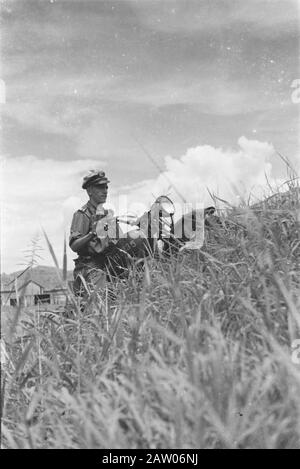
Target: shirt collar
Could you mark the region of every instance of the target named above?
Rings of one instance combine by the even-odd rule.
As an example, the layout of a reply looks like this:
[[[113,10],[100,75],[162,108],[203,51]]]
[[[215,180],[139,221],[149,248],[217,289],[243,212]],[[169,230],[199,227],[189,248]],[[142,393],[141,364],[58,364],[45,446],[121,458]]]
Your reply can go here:
[[[93,211],[96,211],[97,205],[96,203],[95,205],[95,203],[90,200],[92,199],[90,199],[87,204],[89,208]]]
[[[99,211],[97,212],[103,213],[101,212],[105,213],[104,212],[103,204],[97,204],[91,201],[91,198],[88,202],[88,207],[94,212]]]

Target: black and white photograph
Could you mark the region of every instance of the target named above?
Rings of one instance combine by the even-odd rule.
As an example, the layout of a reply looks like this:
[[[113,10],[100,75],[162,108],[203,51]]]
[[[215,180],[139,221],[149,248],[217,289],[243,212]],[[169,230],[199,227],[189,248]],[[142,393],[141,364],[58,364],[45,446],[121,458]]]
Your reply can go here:
[[[1,374],[1,449],[93,449],[97,463],[134,467],[145,463],[200,465],[203,449],[300,449],[300,0],[0,0],[0,66]]]

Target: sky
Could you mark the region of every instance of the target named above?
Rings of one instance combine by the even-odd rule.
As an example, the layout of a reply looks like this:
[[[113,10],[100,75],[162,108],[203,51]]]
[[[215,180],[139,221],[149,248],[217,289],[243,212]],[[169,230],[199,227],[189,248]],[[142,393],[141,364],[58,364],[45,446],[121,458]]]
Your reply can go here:
[[[111,180],[108,203],[115,207],[125,198],[140,211],[158,195],[167,192],[177,199],[169,181],[177,187],[186,199],[210,204],[208,189],[234,203],[237,195],[245,197],[266,185],[266,179],[277,186],[286,178],[286,169],[277,152],[287,157],[295,168],[299,168],[299,99],[292,99],[294,81],[300,79],[299,62],[299,2],[295,0],[126,0],[119,1],[109,0],[1,0],[1,83],[5,84],[5,101],[1,105],[1,271],[8,272],[18,270],[25,264],[34,239],[39,239],[41,264],[52,264],[41,233],[41,225],[46,230],[61,260],[64,231],[68,234],[72,213],[86,202],[86,193],[80,188],[83,175],[92,168],[104,169]],[[75,255],[69,251],[69,269]],[[153,164],[147,153],[158,163]]]

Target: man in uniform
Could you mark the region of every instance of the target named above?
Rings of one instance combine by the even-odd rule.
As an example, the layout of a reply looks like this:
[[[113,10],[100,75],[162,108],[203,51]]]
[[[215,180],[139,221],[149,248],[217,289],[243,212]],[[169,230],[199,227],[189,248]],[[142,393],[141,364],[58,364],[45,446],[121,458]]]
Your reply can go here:
[[[89,287],[92,284],[97,285],[103,281],[104,274],[103,270],[99,269],[99,262],[97,262],[98,255],[103,252],[108,245],[107,240],[101,240],[97,238],[95,228],[96,230],[97,219],[106,215],[102,205],[106,202],[109,181],[103,171],[90,171],[83,179],[82,188],[87,191],[89,197],[89,201],[73,215],[70,233],[69,244],[71,249],[79,255],[75,261],[74,278],[74,290],[76,294],[83,293],[83,278]]]
[[[96,230],[98,221],[109,215],[107,210],[103,209],[103,204],[106,202],[109,182],[104,171],[98,171],[92,170],[83,179],[82,188],[86,190],[90,200],[79,210],[74,214],[71,226],[69,242],[70,248],[79,255],[75,261],[74,278],[74,290],[75,294],[80,295],[84,294],[86,290],[86,286],[93,289],[103,286],[106,280],[112,277],[120,277],[125,276],[128,271],[128,265],[133,256],[141,258],[147,256],[147,243],[142,239],[131,240],[127,238],[115,239],[110,239],[109,236],[98,237]]]

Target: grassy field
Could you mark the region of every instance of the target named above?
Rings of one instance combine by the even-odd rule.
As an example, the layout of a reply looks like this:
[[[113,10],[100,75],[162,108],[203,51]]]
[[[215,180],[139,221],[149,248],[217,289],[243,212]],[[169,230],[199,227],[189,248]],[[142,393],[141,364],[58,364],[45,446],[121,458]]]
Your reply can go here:
[[[229,210],[225,227],[207,235],[202,251],[185,252],[170,259],[149,259],[143,272],[133,269],[128,280],[111,284],[99,294],[92,295],[82,312],[70,294],[69,300],[73,313],[68,315],[17,312],[2,343],[2,448],[292,448],[300,448],[300,290],[299,188],[291,187],[285,196],[277,195],[250,211],[246,208]]]

